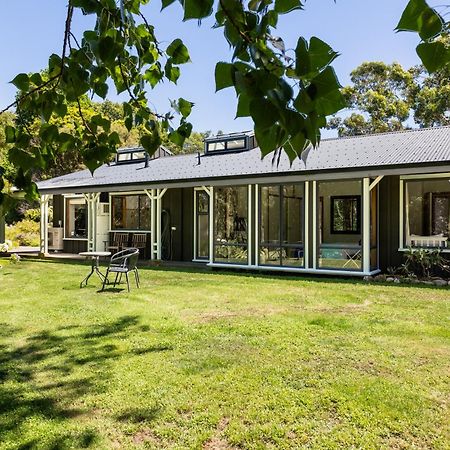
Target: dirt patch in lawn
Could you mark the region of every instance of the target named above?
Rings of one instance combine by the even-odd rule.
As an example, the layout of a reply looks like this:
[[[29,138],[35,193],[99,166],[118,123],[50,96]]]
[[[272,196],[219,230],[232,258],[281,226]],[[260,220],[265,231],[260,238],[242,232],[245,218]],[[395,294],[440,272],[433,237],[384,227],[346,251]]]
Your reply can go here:
[[[212,322],[217,320],[230,319],[252,317],[264,317],[286,312],[286,308],[280,308],[272,307],[268,306],[267,308],[251,308],[245,309],[238,311],[223,311],[219,310],[215,311],[205,311],[194,317],[191,320],[196,323],[207,323]]]
[[[202,449],[205,450],[231,450],[235,448],[230,445],[224,437],[223,434],[229,422],[229,419],[224,417],[220,419],[215,432],[213,436],[204,443]]]

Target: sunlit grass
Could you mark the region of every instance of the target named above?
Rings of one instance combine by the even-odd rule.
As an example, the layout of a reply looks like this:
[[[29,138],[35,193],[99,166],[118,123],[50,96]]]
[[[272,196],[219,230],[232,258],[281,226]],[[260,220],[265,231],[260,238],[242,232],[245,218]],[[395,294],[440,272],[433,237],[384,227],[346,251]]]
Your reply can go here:
[[[0,274],[0,448],[12,448],[191,448],[223,449],[228,448],[448,448],[449,430],[450,295],[447,288],[370,285],[359,281],[315,279],[181,270],[141,269],[141,290],[99,293],[100,281],[91,279],[88,288],[78,288],[89,267],[79,264],[24,261],[14,266],[4,261]]]

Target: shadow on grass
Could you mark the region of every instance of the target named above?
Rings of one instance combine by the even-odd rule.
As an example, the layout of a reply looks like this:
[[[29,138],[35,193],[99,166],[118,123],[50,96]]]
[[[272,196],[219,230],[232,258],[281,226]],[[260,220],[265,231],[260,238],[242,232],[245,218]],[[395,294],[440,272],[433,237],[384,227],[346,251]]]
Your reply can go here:
[[[4,342],[12,338],[21,345],[12,346],[4,343],[0,346],[0,435],[3,442],[14,442],[16,448],[26,449],[37,448],[55,449],[60,448],[85,448],[95,446],[98,441],[98,433],[87,424],[80,431],[79,426],[74,431],[70,430],[70,419],[91,414],[86,402],[76,401],[84,396],[101,393],[107,390],[107,385],[113,369],[112,362],[127,355],[137,355],[153,352],[172,350],[171,346],[163,344],[143,349],[120,350],[120,344],[127,336],[145,332],[145,327],[139,324],[139,316],[125,316],[111,322],[85,326],[68,325],[30,335],[23,341],[19,340],[24,330],[0,323],[0,336]],[[121,422],[132,422],[150,420],[156,417],[158,410],[137,410],[127,411],[114,419]],[[34,424],[34,436],[25,438],[24,431],[30,429],[25,425],[34,421],[38,424],[46,423],[42,430],[57,424],[51,433],[39,431],[39,425]],[[75,407],[76,403],[84,406]]]

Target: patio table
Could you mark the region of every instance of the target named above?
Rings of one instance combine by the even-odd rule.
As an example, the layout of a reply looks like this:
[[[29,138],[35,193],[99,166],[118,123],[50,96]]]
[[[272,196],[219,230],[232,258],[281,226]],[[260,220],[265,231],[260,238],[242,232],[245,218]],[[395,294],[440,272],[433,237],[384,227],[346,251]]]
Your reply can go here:
[[[106,257],[111,255],[111,252],[105,251],[88,251],[86,252],[80,252],[79,255],[87,258],[91,258],[91,270],[89,274],[84,278],[80,284],[80,289],[83,285],[87,286],[88,281],[94,272],[95,272],[103,283],[105,276],[101,272],[99,266],[99,261],[100,257]]]

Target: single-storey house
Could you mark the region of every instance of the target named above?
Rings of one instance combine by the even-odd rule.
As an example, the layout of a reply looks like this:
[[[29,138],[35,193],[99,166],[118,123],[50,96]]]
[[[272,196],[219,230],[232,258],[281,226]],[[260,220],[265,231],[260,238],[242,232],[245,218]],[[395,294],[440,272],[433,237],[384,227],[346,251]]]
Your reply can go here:
[[[193,261],[211,266],[305,273],[369,275],[402,263],[402,253],[409,247],[437,248],[450,253],[450,126],[380,134],[323,140],[318,148],[305,151],[303,157],[290,164],[285,154],[262,158],[252,131],[206,138],[204,153],[173,155],[162,147],[151,159],[142,148],[120,149],[114,161],[98,168],[92,176],[88,169],[37,183],[41,199],[41,252],[56,250],[72,253],[130,246],[140,246],[143,258],[154,260]],[[52,224],[48,224],[49,202],[53,208]]]

